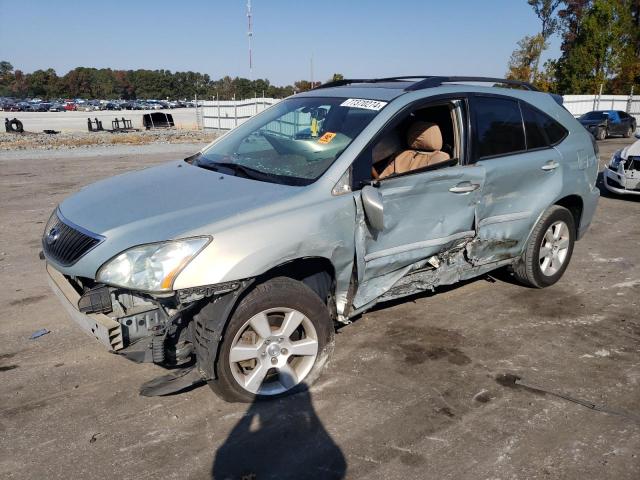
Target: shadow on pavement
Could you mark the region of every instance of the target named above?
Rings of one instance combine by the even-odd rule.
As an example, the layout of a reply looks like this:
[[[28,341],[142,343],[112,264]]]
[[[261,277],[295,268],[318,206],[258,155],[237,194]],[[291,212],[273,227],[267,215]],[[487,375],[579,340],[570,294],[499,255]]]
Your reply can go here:
[[[324,428],[313,407],[310,393],[307,386],[303,385],[301,391],[295,395],[272,401],[254,401],[242,418],[234,427],[226,440],[216,453],[212,470],[212,478],[219,480],[306,479],[341,479],[345,476],[347,464],[343,453]]]

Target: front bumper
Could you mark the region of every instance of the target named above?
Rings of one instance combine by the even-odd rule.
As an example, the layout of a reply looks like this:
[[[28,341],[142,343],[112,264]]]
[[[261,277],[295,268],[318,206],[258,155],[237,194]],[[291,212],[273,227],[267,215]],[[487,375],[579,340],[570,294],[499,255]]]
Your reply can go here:
[[[85,332],[96,339],[110,350],[116,351],[123,348],[123,337],[120,323],[105,315],[98,313],[84,314],[78,310],[78,301],[81,297],[68,280],[57,270],[47,263],[46,268],[48,275],[48,281],[51,288],[58,297],[70,316],[80,327]]]
[[[607,190],[614,193],[624,195],[640,195],[640,190],[631,190],[624,187],[625,183],[625,178],[608,168],[606,168],[603,175],[604,185]]]

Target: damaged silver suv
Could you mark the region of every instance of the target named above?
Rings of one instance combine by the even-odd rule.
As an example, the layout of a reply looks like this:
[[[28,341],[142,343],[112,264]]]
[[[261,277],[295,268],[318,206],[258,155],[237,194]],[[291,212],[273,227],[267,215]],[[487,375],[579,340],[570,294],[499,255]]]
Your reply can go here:
[[[599,163],[592,137],[555,98],[521,82],[473,77],[426,77],[343,80],[285,99],[226,134],[188,159],[114,177],[86,187],[60,204],[46,226],[42,243],[51,285],[78,324],[108,348],[129,359],[176,368],[176,374],[146,386],[167,393],[204,380],[225,400],[244,401],[286,394],[313,382],[320,374],[334,346],[334,329],[380,302],[455,283],[506,266],[523,284],[540,288],[557,283],[569,264],[574,244],[588,229],[600,194],[595,185]]]

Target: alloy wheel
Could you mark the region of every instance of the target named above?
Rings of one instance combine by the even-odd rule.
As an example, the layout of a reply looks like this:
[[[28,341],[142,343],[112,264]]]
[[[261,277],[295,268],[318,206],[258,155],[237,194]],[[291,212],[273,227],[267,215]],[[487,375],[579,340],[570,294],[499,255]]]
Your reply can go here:
[[[278,395],[293,388],[305,379],[312,369],[317,357],[319,344],[316,330],[309,318],[295,309],[280,307],[265,310],[253,316],[239,329],[232,342],[229,353],[229,364],[234,378],[240,387],[253,394],[266,395]]]
[[[539,251],[539,255],[540,269],[545,276],[553,276],[561,269],[567,257],[570,244],[570,235],[569,228],[565,222],[561,221],[556,221],[548,228],[543,237]]]

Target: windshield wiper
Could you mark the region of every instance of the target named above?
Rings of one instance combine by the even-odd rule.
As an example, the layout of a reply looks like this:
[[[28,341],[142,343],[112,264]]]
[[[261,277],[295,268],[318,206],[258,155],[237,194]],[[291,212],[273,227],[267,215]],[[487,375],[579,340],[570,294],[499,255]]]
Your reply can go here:
[[[217,169],[220,168],[226,168],[233,171],[235,174],[240,173],[246,177],[251,179],[273,181],[271,182],[282,183],[276,175],[270,174],[244,165],[231,162],[213,162],[206,164],[205,168]]]

